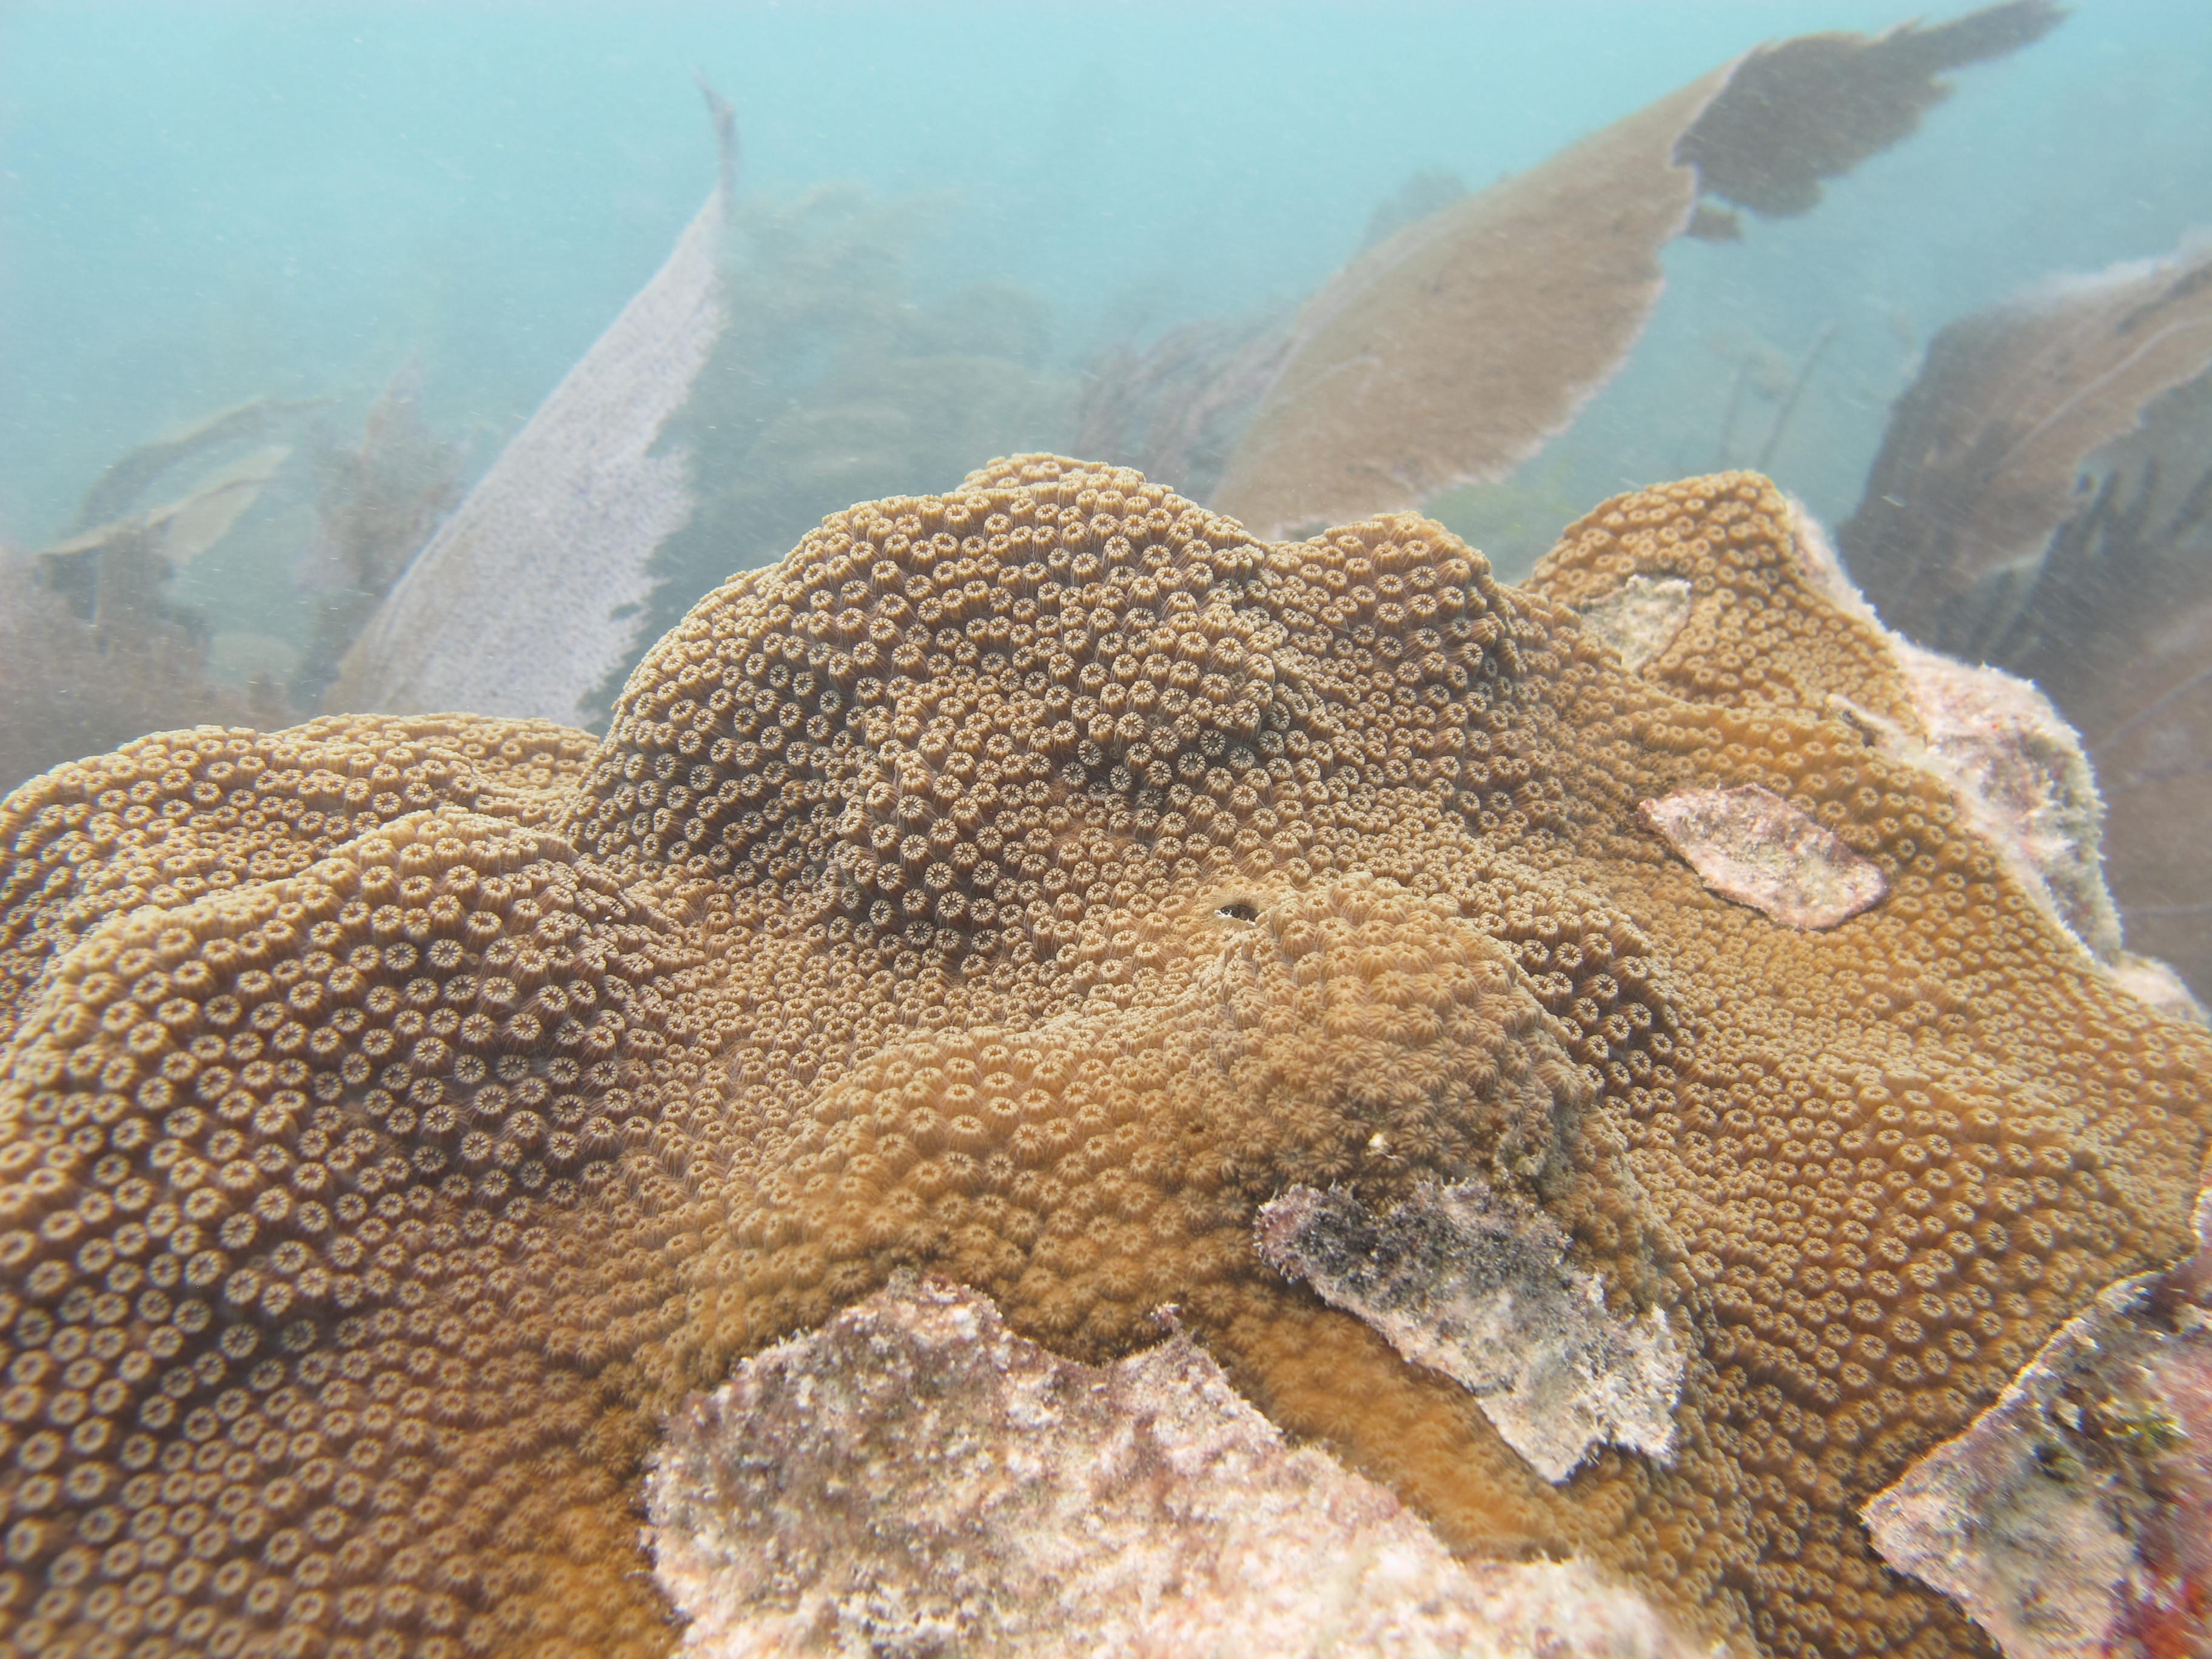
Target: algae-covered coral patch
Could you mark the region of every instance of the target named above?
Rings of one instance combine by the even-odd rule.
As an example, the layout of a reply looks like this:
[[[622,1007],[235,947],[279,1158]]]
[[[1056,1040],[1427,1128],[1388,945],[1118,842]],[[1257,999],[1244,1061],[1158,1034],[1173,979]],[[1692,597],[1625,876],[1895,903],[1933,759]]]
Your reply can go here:
[[[8,910],[19,1020],[5,1056],[9,1616],[19,1651],[656,1652],[674,1645],[633,1545],[641,1455],[687,1392],[918,1266],[989,1292],[1018,1334],[1091,1362],[1152,1342],[1168,1303],[1256,1406],[1390,1483],[1456,1547],[1478,1555],[1583,1554],[1637,1579],[1693,1624],[1771,1653],[1973,1650],[1964,1619],[1875,1560],[1855,1507],[1970,1416],[2098,1285],[2177,1253],[2207,1131],[2207,1042],[2130,998],[2026,890],[1940,777],[1875,751],[1832,697],[1903,728],[1915,719],[1888,641],[1807,571],[1771,487],[1734,474],[1620,498],[1576,526],[1524,592],[1432,522],[1399,515],[1272,545],[1130,472],[1033,456],[994,465],[949,495],[859,506],[707,599],[647,658],[591,758],[556,728],[368,720],[274,735],[175,736],[53,775],[10,799]],[[1556,1487],[1497,1433],[1471,1394],[1261,1259],[1258,1212],[1291,1188],[1338,1189],[1373,1213],[1474,1181],[1564,1240],[1564,1268],[1630,1327],[1664,1325],[1683,1346],[1668,1462],[1605,1446]],[[1637,809],[1682,791],[1757,787],[1882,873],[1881,902],[1829,928],[1803,931],[1714,895]],[[1679,626],[1634,672],[1571,611],[1643,578],[1688,589]],[[377,744],[409,754],[381,791],[367,753],[308,768],[313,744]],[[292,781],[197,793],[251,754]]]

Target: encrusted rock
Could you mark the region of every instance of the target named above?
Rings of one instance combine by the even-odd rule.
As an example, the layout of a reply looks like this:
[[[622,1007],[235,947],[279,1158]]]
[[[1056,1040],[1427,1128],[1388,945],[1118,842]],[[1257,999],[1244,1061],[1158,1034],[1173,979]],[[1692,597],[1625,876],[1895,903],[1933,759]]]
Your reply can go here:
[[[1389,1493],[1313,1449],[1297,1449],[1235,1393],[1215,1363],[1182,1334],[1106,1368],[1066,1361],[1012,1334],[988,1298],[940,1280],[905,1279],[842,1313],[823,1328],[743,1362],[732,1382],[680,1413],[647,1484],[658,1578],[690,1624],[684,1651],[696,1656],[836,1655],[1338,1656],[1659,1656],[1686,1652],[1649,1605],[1579,1564],[1461,1564]]]
[[[2206,1024],[2206,1012],[2172,967],[2124,949],[2119,914],[2106,881],[2103,854],[2105,806],[2081,736],[2034,683],[1993,665],[1963,662],[1923,647],[1883,625],[1845,574],[1827,534],[1799,505],[1793,503],[1792,525],[1797,553],[1807,573],[1834,605],[1887,639],[1909,702],[1910,720],[1887,717],[1835,692],[1829,702],[1886,754],[1942,777],[1973,827],[2002,856],[2014,876],[2122,988],[2167,1017]]]
[[[1831,928],[1881,902],[1889,887],[1880,868],[1790,803],[1757,784],[1732,788],[1686,790],[1638,804],[1641,819],[1669,842],[1712,891],[1791,927],[1810,929]]]
[[[2199,1253],[2166,1273],[2134,1276],[2109,1288],[2088,1310],[2063,1326],[2002,1396],[1963,1434],[1928,1455],[1865,1506],[1865,1518],[1879,1550],[1892,1565],[1954,1595],[2013,1659],[2100,1659],[2107,1654],[2202,1655],[2212,1626],[2212,1194],[2199,1206]]]

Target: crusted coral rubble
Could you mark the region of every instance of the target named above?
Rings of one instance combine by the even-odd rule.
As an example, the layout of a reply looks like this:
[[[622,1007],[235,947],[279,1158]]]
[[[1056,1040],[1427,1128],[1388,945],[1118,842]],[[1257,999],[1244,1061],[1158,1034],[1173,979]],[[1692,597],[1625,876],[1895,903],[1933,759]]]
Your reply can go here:
[[[1723,1637],[1777,1653],[1966,1654],[1979,1639],[1952,1606],[1875,1559],[1855,1508],[1972,1414],[2099,1285],[2178,1253],[2207,1129],[2208,1042],[2125,994],[2023,890],[1936,775],[1874,752],[1830,698],[1909,729],[1915,718],[1887,641],[1807,574],[1771,486],[1733,474],[1620,497],[1571,529],[1527,592],[1504,588],[1442,528],[1400,515],[1271,546],[1131,473],[1034,457],[994,465],[945,496],[860,506],[703,601],[637,671],[605,742],[522,722],[374,720],[154,738],[34,780],[0,809],[8,1038],[0,1126],[5,1638],[19,1653],[656,1654],[676,1641],[636,1553],[636,1483],[659,1423],[738,1361],[921,1266],[988,1292],[1018,1334],[1090,1362],[1152,1342],[1164,1302],[1278,1425],[1322,1440],[1476,1555],[1587,1554]],[[1470,1395],[1260,1260],[1256,1210],[1290,1187],[1342,1188],[1372,1211],[1468,1178],[1547,1213],[1620,1319],[1662,1315],[1687,1350],[1670,1465],[1607,1446],[1556,1488],[1500,1438]],[[1639,800],[1750,784],[1774,793],[1882,872],[1882,902],[1815,933],[1717,897],[1636,814]],[[1634,672],[1571,611],[1640,577],[1689,586],[1681,623]]]
[[[1485,1659],[1571,1651],[1589,1659],[1691,1659],[1695,1653],[1644,1600],[1579,1564],[1462,1564],[1389,1495],[1312,1448],[1295,1449],[1231,1389],[1218,1366],[1181,1335],[1103,1369],[1061,1360],[1010,1334],[989,1302],[958,1286],[895,1282],[811,1332],[744,1361],[731,1382],[676,1414],[647,1480],[658,1579],[687,1618],[686,1659],[813,1651],[1059,1656],[1079,1652],[1101,1659],[1197,1655]]]

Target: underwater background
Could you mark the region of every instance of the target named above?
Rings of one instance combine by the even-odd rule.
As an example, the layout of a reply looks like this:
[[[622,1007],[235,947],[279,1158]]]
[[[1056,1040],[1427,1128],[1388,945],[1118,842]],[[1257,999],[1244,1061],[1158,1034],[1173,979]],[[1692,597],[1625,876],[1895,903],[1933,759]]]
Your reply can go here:
[[[1360,249],[1458,195],[1527,169],[1759,43],[1827,28],[1877,33],[1910,20],[1908,7],[1716,1],[1698,5],[1162,6],[9,5],[0,15],[0,538],[18,562],[94,530],[116,497],[93,486],[142,445],[246,406],[213,526],[167,561],[149,601],[194,689],[141,696],[174,715],[18,716],[0,784],[152,725],[222,718],[281,725],[323,708],[343,647],[409,556],[664,258],[716,174],[695,75],[730,100],[739,141],[724,337],[664,439],[693,469],[690,522],[659,548],[630,660],[724,575],[777,558],[822,514],[866,497],[941,489],[995,453],[1097,448],[1097,392],[1181,327],[1231,343],[1278,330]],[[1955,70],[1919,130],[1830,179],[1812,211],[1739,220],[1729,241],[1679,236],[1663,249],[1668,289],[1625,362],[1565,432],[1502,481],[1417,499],[1516,576],[1573,517],[1612,492],[1725,465],[1759,467],[1833,526],[1860,501],[1892,410],[1943,325],[2052,278],[2175,252],[2212,214],[2212,7],[2088,0],[2041,40]],[[142,508],[191,482],[186,468],[127,507]],[[1210,477],[1163,476],[1203,495]]]
[[[739,193],[788,202],[827,182],[856,183],[885,218],[876,248],[917,304],[978,281],[1015,285],[1035,307],[1039,365],[1071,375],[1101,346],[1190,319],[1295,305],[1357,250],[1371,215],[1422,169],[1449,169],[1472,188],[1524,167],[1757,42],[1820,28],[1882,29],[1917,14],[1910,4],[1707,3],[1437,6],[382,6],[10,4],[0,18],[0,534],[33,546],[59,533],[102,466],[165,428],[254,396],[331,397],[357,412],[410,356],[422,366],[424,414],[483,465],[655,267],[713,179],[714,153],[690,78],[700,70],[735,105],[744,151]],[[1744,246],[1677,241],[1668,252],[1672,289],[1599,425],[1579,433],[1572,501],[1712,463],[1729,376],[1715,352],[1750,344],[1793,361],[1826,324],[1839,331],[1772,467],[1826,519],[1847,514],[1915,352],[1936,327],[2039,276],[2166,252],[2212,209],[2212,7],[2089,0],[2050,39],[2004,62],[1966,70],[1919,135],[1833,182],[1816,213],[1750,226]]]

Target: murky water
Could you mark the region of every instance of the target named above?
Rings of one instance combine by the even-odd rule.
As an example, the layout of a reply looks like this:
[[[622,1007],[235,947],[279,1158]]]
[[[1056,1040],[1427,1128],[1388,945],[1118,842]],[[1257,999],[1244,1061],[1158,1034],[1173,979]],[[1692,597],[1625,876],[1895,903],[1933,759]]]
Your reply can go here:
[[[1,782],[151,726],[207,718],[281,724],[332,705],[337,665],[417,550],[660,263],[714,182],[717,154],[694,73],[730,100],[741,149],[725,235],[718,343],[658,438],[690,459],[688,520],[653,546],[623,650],[573,712],[588,720],[636,653],[722,575],[775,558],[820,514],[870,495],[942,488],[994,453],[1100,442],[1097,406],[1181,328],[1208,330],[1195,373],[1219,371],[1228,342],[1279,338],[1332,276],[1383,232],[1531,168],[1759,45],[1814,30],[1885,30],[1905,9],[1843,3],[1194,8],[15,5],[0,23],[0,521],[16,629],[0,637],[16,720]],[[1593,378],[1568,429],[1481,488],[1405,489],[1513,572],[1525,568],[1564,522],[1617,489],[1726,465],[1761,467],[1833,526],[1858,505],[1893,408],[1944,325],[2061,276],[2175,254],[2204,215],[2212,174],[2212,13],[2197,5],[2087,3],[2037,42],[1953,69],[1917,129],[1833,172],[1809,212],[1736,215],[1734,240],[1662,239],[1666,291],[1613,371]],[[1223,459],[1130,441],[1118,455],[1203,494]],[[185,504],[127,570],[98,532]],[[2202,418],[2164,446],[2166,488],[2206,464]],[[2142,904],[2212,902],[2211,885],[2140,896]],[[1224,446],[1252,410],[1249,397],[1216,424]],[[1478,326],[1521,326],[1510,294]],[[1196,396],[1188,378],[1146,407]]]

